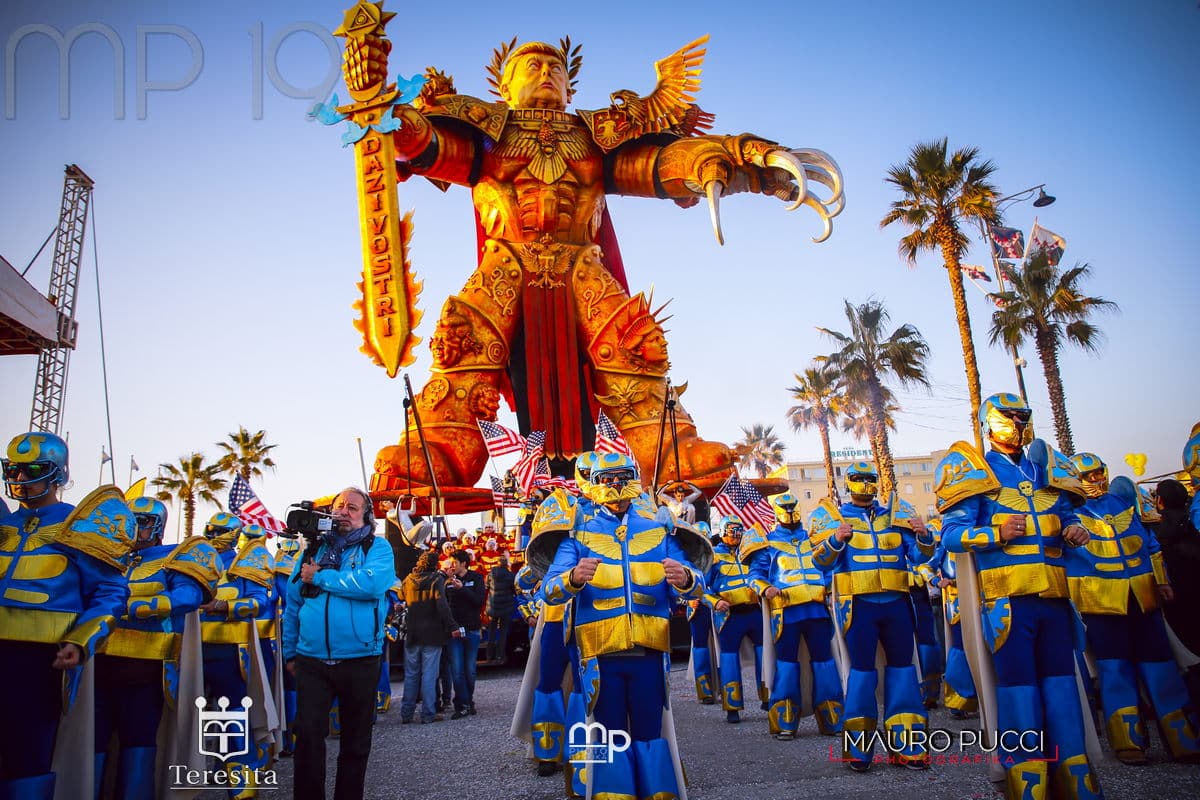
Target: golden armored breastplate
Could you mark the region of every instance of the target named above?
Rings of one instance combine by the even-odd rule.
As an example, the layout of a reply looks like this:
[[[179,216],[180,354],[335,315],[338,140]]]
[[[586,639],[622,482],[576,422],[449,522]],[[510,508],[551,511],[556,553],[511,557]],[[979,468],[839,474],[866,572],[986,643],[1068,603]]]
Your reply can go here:
[[[600,152],[576,117],[568,113],[539,109],[520,109],[512,112],[496,146],[485,157],[484,176],[472,191],[484,231],[489,237],[516,242],[534,241],[548,235],[556,242],[579,244],[590,243],[599,225],[604,205],[602,164]]]

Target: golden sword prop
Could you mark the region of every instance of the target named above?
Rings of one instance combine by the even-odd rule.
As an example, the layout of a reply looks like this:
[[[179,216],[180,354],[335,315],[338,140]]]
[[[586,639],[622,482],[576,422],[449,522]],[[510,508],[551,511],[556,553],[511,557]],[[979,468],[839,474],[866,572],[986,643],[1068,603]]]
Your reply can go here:
[[[414,362],[413,348],[421,339],[412,333],[423,315],[415,306],[423,286],[413,276],[408,258],[408,246],[412,231],[411,213],[400,215],[394,143],[388,128],[393,119],[391,110],[398,95],[396,84],[387,84],[385,27],[396,12],[383,12],[383,0],[374,3],[363,0],[346,12],[343,23],[333,34],[348,39],[344,55],[347,73],[365,74],[368,65],[359,63],[361,48],[353,45],[371,44],[371,51],[382,55],[378,79],[361,88],[348,87],[354,103],[336,109],[366,133],[354,145],[363,254],[362,298],[354,304],[359,316],[354,325],[365,338],[361,350],[395,378],[399,368]]]

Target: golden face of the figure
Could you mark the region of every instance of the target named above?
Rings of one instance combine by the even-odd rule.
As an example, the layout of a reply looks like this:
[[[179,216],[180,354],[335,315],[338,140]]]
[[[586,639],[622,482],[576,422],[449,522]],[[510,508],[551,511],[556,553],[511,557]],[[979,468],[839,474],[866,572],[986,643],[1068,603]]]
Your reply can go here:
[[[507,65],[505,71],[505,81],[500,88],[501,95],[511,108],[542,108],[565,110],[568,100],[568,75],[566,67],[558,56],[543,52],[528,52],[518,56]]]

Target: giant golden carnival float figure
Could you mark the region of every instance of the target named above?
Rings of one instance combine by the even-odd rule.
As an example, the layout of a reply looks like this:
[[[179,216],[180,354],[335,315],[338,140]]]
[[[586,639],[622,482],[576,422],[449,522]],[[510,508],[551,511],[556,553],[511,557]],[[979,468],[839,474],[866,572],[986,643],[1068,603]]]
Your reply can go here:
[[[433,374],[415,398],[415,413],[399,443],[377,453],[370,489],[377,499],[441,489],[453,510],[470,510],[467,498],[491,493],[472,489],[489,457],[476,420],[494,420],[502,397],[515,407],[523,430],[545,430],[545,452],[550,459],[568,459],[592,446],[594,412],[601,410],[619,427],[646,475],[678,452],[677,476],[712,491],[731,473],[734,455],[729,446],[700,438],[691,416],[674,402],[675,442],[661,441],[660,428],[670,389],[666,340],[657,312],[642,293],[631,297],[606,204],[608,194],[670,199],[686,209],[706,198],[717,239],[721,241],[720,198],[742,192],[767,195],[817,212],[824,226],[816,241],[824,241],[843,206],[842,175],[832,158],[818,149],[790,149],[755,135],[708,136],[714,117],[694,104],[707,35],[655,63],[659,82],[647,97],[625,89],[613,92],[608,108],[567,111],[582,63],[580,48],[569,43],[503,43],[486,69],[496,103],[456,92],[452,77],[430,66],[422,77],[388,83],[387,57],[392,47],[383,30],[393,13],[365,0],[348,11],[336,35],[346,38],[343,73],[354,104],[317,110],[323,123],[348,122],[343,142],[355,144],[364,257],[360,327],[366,353],[394,377],[399,367],[412,363],[419,289],[405,253],[412,225],[399,211],[396,184],[417,175],[442,188],[465,185],[473,194],[479,263],[458,294],[446,300],[430,341]]]

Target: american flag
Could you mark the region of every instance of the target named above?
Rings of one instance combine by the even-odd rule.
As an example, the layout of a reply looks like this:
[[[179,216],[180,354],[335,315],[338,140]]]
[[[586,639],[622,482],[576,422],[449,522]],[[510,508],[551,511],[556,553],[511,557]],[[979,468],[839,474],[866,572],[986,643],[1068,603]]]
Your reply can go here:
[[[477,422],[489,454],[493,458],[498,458],[505,455],[524,452],[525,447],[525,439],[518,433],[496,423],[480,419]]]
[[[507,495],[506,497],[502,479],[493,476],[489,476],[491,482],[493,497],[493,504],[496,509],[509,508],[517,508],[520,506],[519,499],[514,495]]]
[[[632,450],[615,424],[607,416],[601,409],[596,422],[596,433],[594,450],[598,453],[616,453],[633,456]]]
[[[540,467],[539,472],[535,477],[533,485],[537,488],[541,488],[551,491],[558,488],[562,488],[574,496],[579,496],[580,492],[575,481],[558,476],[542,474]],[[549,471],[549,463],[543,459],[546,471]]]
[[[529,434],[526,441],[524,453],[512,469],[524,495],[528,495],[533,487],[534,479],[541,467],[541,463],[544,459],[544,449],[546,435],[544,431],[534,431]],[[543,474],[549,475],[548,463]]]
[[[237,516],[244,524],[256,524],[261,526],[271,535],[282,532],[285,526],[272,515],[254,493],[240,474],[235,476],[230,491],[228,505],[230,512]]]
[[[729,479],[723,488],[712,500],[712,506],[725,516],[735,515],[741,518],[744,524],[749,527],[757,523],[767,532],[774,527],[774,513],[770,505],[751,483],[741,480],[735,475]]]

